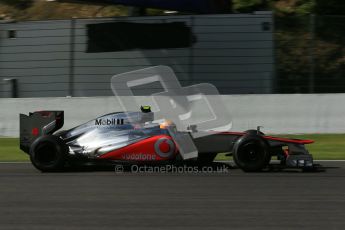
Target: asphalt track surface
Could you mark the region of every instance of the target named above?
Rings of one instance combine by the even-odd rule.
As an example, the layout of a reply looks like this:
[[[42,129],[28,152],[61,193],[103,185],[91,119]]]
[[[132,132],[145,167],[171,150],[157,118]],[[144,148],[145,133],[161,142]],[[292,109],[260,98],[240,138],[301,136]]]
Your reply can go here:
[[[240,169],[231,169],[227,172],[201,173],[116,173],[112,170],[106,171],[73,172],[63,173],[41,173],[37,171],[29,164],[0,164],[0,229],[101,229],[263,229],[345,229],[345,162],[321,162],[325,168],[324,172],[303,173],[299,171],[280,171],[244,174]]]

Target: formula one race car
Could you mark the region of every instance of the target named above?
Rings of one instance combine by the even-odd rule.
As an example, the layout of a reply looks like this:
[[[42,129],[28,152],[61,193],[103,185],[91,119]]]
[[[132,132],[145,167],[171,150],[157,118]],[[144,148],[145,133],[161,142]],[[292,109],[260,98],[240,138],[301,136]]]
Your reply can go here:
[[[179,131],[170,128],[174,126],[173,122],[153,123],[154,114],[147,105],[137,112],[117,112],[102,116],[76,127],[65,131],[58,131],[64,124],[64,111],[41,111],[30,113],[29,116],[20,113],[20,148],[30,155],[31,163],[42,172],[59,171],[77,164],[101,164],[105,163],[113,165],[122,164],[154,164],[170,162],[170,163],[187,161],[180,155],[180,145],[174,140],[180,135],[183,139],[186,135],[191,136],[198,153],[196,159],[187,159],[203,164],[212,163],[218,153],[227,153],[233,156],[234,161],[238,167],[247,172],[259,171],[268,167],[272,156],[277,156],[282,166],[286,167],[307,169],[313,167],[313,159],[304,145],[314,142],[310,140],[304,140],[280,138],[265,135],[259,130],[250,130],[243,132],[210,132],[206,135],[194,138],[189,131]],[[172,136],[171,129],[174,132]]]

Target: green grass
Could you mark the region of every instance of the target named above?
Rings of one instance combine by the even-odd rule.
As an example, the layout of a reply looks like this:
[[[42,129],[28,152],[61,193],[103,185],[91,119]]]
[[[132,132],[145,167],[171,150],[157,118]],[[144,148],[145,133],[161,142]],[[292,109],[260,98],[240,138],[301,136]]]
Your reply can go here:
[[[315,140],[314,144],[307,145],[307,149],[312,153],[315,159],[321,160],[325,159],[334,160],[345,160],[345,134],[307,134],[305,135],[283,135],[283,137],[297,138],[302,139],[310,139]],[[29,161],[28,155],[23,152],[19,149],[19,140],[16,138],[0,138],[0,161]],[[217,160],[224,160],[231,159],[231,157],[226,157],[225,154],[220,154],[217,156]]]
[[[19,149],[19,139],[15,138],[0,138],[0,161],[4,162],[7,161],[29,161],[29,158],[27,154],[23,152]]]

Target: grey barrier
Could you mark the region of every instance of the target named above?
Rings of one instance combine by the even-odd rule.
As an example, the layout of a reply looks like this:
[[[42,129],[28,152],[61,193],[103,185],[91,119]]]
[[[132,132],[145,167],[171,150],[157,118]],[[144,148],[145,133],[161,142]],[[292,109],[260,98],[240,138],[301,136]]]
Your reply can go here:
[[[345,98],[345,94],[270,94],[260,95],[254,94],[252,95],[223,95],[221,96],[231,116],[233,131],[243,131],[249,129],[254,129],[258,126],[264,126],[262,130],[266,133],[279,134],[302,133],[345,133],[345,107],[341,105]],[[0,99],[0,136],[19,137],[19,113],[27,113],[40,110],[65,110],[65,121],[64,130],[80,124],[101,115],[112,112],[122,110],[120,104],[114,96],[112,97],[81,97],[47,98],[22,98]],[[145,104],[147,97],[140,97],[139,95],[138,100]],[[204,111],[200,111],[201,118]]]

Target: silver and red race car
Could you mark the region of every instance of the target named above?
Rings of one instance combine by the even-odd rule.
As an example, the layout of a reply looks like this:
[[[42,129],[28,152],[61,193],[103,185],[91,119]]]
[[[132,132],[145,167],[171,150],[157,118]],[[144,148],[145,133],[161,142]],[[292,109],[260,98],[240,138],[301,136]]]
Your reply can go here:
[[[97,118],[71,129],[63,131],[58,131],[64,125],[64,111],[43,111],[33,112],[28,115],[20,114],[20,148],[30,155],[31,162],[37,169],[44,172],[59,171],[78,165],[89,164],[96,165],[108,164],[112,165],[125,164],[151,164],[187,162],[193,161],[202,164],[208,164],[213,162],[217,154],[226,153],[233,156],[234,161],[238,167],[247,172],[259,171],[268,167],[272,156],[277,156],[281,166],[293,168],[311,169],[314,165],[312,156],[304,146],[314,142],[310,140],[288,139],[264,135],[259,129],[242,132],[215,132],[211,131],[204,135],[193,137],[193,130],[185,131],[178,131],[174,126],[174,122],[166,121],[159,123],[154,122],[154,115],[149,106],[143,106],[139,112],[118,112],[105,115]],[[197,157],[186,159],[181,153],[178,139],[185,139],[186,137],[191,138],[197,150]]]

